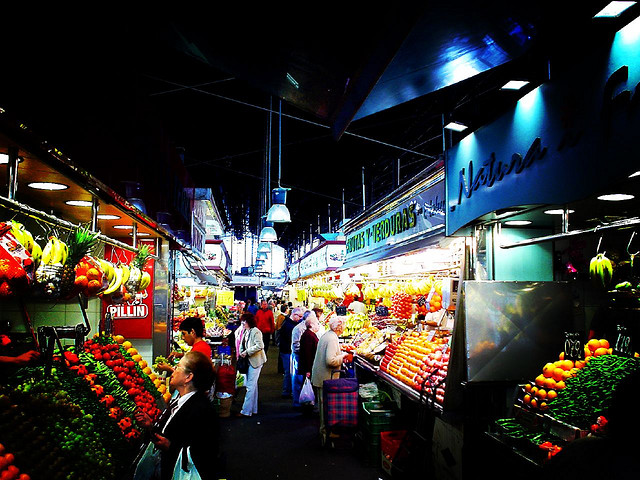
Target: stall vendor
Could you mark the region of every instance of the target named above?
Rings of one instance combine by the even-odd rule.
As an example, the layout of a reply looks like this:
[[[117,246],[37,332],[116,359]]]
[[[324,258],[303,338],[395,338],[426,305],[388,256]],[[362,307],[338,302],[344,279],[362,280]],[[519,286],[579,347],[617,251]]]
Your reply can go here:
[[[204,338],[204,326],[201,318],[188,317],[182,321],[179,328],[183,339],[191,348],[191,351],[198,351],[204,354],[207,358],[211,359],[211,348]],[[172,375],[174,368],[165,363],[159,363],[157,366],[158,370],[167,372]]]

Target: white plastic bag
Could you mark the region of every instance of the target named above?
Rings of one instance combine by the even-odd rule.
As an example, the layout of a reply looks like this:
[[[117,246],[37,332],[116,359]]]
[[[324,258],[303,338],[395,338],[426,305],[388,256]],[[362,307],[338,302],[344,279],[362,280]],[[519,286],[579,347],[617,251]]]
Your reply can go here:
[[[173,480],[202,480],[202,479],[194,464],[190,454],[190,447],[186,447],[186,458],[182,457],[185,455],[185,448],[182,449],[174,467]]]
[[[306,377],[302,388],[300,393],[299,400],[299,404],[303,404],[307,403],[313,405],[315,404],[315,397],[312,385],[310,379]]]

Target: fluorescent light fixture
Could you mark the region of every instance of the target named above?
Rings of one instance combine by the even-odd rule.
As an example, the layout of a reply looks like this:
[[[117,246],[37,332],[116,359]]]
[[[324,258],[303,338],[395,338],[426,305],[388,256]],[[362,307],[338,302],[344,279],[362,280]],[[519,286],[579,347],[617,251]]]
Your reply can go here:
[[[114,225],[113,228],[115,229],[128,230],[132,230],[133,228],[133,226],[131,225]]]
[[[533,222],[526,220],[511,220],[509,221],[505,221],[504,223],[505,225],[514,226],[523,226],[531,224]]]
[[[56,190],[64,190],[68,188],[68,185],[63,184],[59,183],[49,182],[33,182],[28,184],[29,187],[34,189],[43,190],[55,191]]]
[[[607,195],[602,195],[596,198],[600,199],[598,200],[611,201],[620,201],[629,200],[634,198],[634,195],[626,194],[605,194]]]
[[[66,204],[71,206],[86,207],[91,207],[93,204],[93,202],[84,200],[69,200],[65,202]]]
[[[629,178],[634,178],[632,177],[640,176],[640,171],[637,171],[635,172],[630,175],[629,174]]]
[[[468,127],[460,123],[456,122],[451,122],[444,127],[444,128],[458,132],[461,132],[467,129]]]
[[[117,215],[107,214],[98,214],[97,217],[98,219],[105,220],[116,220],[121,218],[121,217]]]
[[[150,234],[145,232],[138,232],[137,235],[137,236],[141,237],[139,236],[150,236]],[[133,233],[128,234],[131,236],[133,236]]]
[[[561,215],[565,212],[564,211],[563,209],[550,209],[552,210],[548,210],[544,211],[545,214],[554,215]],[[568,210],[569,213],[575,213],[575,210]]]
[[[287,80],[297,89],[299,88],[299,84],[288,72],[286,75]]]
[[[529,81],[511,80],[501,87],[501,90],[518,90],[529,84]]]
[[[636,1],[612,1],[592,18],[614,18],[620,16],[623,12],[637,3]]]

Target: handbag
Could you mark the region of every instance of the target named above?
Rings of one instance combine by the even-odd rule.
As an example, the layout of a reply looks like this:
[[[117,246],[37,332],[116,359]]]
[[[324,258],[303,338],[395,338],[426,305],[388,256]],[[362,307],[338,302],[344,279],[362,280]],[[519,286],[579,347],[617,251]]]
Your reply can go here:
[[[161,463],[161,451],[155,447],[153,443],[149,442],[142,456],[136,466],[134,476],[134,480],[158,480],[162,477],[160,475]]]
[[[302,404],[308,403],[314,406],[315,402],[315,396],[312,385],[310,379],[306,377],[302,388],[300,394],[299,399],[299,403]]]
[[[175,465],[172,480],[203,480],[194,464],[190,454],[190,446],[181,450]]]
[[[247,356],[243,357],[239,357],[237,360],[236,367],[237,371],[244,374],[248,373],[249,365],[249,361]],[[245,350],[246,344],[246,336],[243,335],[243,338],[241,351]]]

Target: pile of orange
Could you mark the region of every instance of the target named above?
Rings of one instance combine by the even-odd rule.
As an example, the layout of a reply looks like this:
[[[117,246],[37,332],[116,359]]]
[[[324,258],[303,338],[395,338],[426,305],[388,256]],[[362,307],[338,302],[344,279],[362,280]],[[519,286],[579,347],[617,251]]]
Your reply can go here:
[[[585,359],[576,361],[566,360],[564,351],[560,353],[559,360],[545,364],[540,375],[537,376],[534,381],[527,384],[524,388],[524,394],[522,400],[525,405],[531,408],[545,411],[548,407],[548,402],[557,397],[557,392],[566,386],[565,382],[570,378],[576,375],[577,372],[587,364],[591,357],[613,353],[606,339],[591,339],[584,347],[585,355]]]

